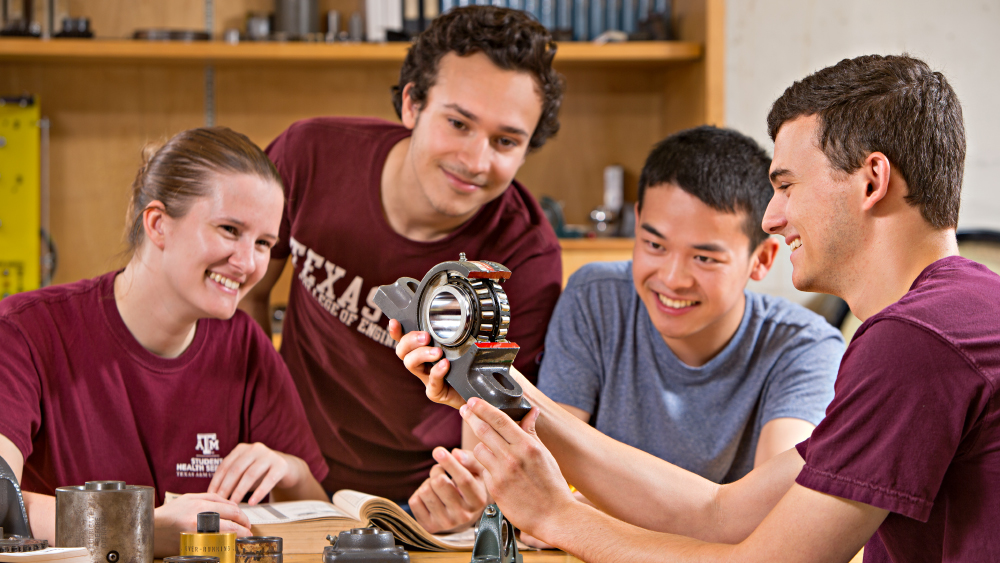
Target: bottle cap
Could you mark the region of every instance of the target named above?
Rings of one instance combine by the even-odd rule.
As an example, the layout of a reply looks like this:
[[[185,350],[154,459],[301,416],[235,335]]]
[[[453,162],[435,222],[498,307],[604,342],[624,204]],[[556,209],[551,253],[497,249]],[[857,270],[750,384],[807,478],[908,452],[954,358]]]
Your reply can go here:
[[[220,515],[216,512],[202,512],[197,515],[197,533],[219,533],[220,529]]]

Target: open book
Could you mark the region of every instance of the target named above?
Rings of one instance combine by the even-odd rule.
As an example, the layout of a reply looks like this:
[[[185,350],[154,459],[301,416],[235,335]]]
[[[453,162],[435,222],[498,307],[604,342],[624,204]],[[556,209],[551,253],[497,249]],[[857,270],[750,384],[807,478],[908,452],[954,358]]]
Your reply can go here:
[[[384,498],[349,490],[342,490],[333,495],[333,504],[320,501],[292,501],[269,503],[252,506],[245,504],[239,505],[250,521],[252,532],[256,535],[278,536],[284,538],[284,553],[321,553],[329,543],[326,539],[327,534],[337,535],[341,531],[372,525],[393,533],[398,540],[409,547],[431,551],[471,551],[476,533],[471,529],[456,534],[432,535],[395,503]]]
[[[475,538],[475,528],[452,534],[431,534],[394,502],[384,498],[346,489],[334,493],[331,503],[315,500],[277,502],[254,505],[241,504],[240,508],[247,515],[254,535],[283,537],[283,552],[287,554],[320,554],[330,543],[325,539],[328,534],[335,536],[341,531],[373,525],[383,530],[392,532],[398,541],[410,548],[432,551],[472,551]],[[180,495],[172,493],[166,493],[165,504]],[[518,550],[531,550],[526,545],[518,542]]]

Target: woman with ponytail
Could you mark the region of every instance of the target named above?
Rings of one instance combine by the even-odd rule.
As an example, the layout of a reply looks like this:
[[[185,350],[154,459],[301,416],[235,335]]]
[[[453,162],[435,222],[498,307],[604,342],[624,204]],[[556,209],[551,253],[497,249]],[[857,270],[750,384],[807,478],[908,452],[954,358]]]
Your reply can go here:
[[[134,181],[127,218],[128,263],[123,269],[90,279],[11,296],[0,301],[0,385],[6,397],[0,422],[0,454],[20,478],[34,536],[54,540],[55,488],[95,480],[117,480],[156,487],[155,557],[177,555],[179,531],[195,529],[196,514],[205,511],[221,513],[223,530],[249,535],[249,523],[236,504],[242,500],[326,498],[319,483],[328,471],[305,417],[299,396],[285,366],[260,327],[236,307],[238,302],[266,271],[271,247],[277,239],[284,201],[280,177],[264,153],[247,138],[224,127],[185,130],[150,155]],[[183,495],[163,505],[167,491]]]

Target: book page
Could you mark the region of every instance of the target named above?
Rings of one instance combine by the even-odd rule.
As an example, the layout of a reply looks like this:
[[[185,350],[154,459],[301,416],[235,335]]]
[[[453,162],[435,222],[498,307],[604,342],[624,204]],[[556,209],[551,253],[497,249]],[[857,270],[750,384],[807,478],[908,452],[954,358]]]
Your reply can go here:
[[[316,500],[305,500],[303,501],[290,501],[260,504],[252,506],[248,504],[239,504],[240,508],[248,518],[251,525],[287,523],[321,519],[351,519],[356,520],[333,504]]]
[[[65,548],[51,547],[46,549],[29,552],[7,553],[0,553],[0,562],[30,562],[53,561],[75,558],[90,558],[90,554],[87,548],[79,547]]]
[[[368,516],[362,517],[365,503],[371,500],[382,498],[348,489],[343,489],[338,491],[333,495],[332,500],[333,504],[345,511],[351,517],[357,520],[368,520]]]
[[[441,541],[449,544],[474,546],[476,532],[476,528],[471,527],[466,530],[449,534],[435,534],[434,536]]]
[[[430,551],[472,551],[475,539],[475,528],[470,528],[461,532],[450,534],[430,534],[418,522],[395,503],[387,499],[351,490],[346,489],[335,492],[332,500],[336,506],[361,522],[369,522],[384,530],[392,532],[399,540],[409,545]],[[531,550],[526,545],[518,542],[519,550]]]

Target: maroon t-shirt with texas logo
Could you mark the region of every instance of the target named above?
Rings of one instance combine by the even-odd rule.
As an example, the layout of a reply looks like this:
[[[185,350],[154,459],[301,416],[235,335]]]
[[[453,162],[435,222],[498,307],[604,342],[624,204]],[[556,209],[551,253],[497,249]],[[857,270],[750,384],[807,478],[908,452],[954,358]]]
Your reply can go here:
[[[295,272],[282,331],[281,353],[302,396],[306,412],[330,468],[324,487],[329,491],[350,488],[398,500],[408,498],[435,464],[430,451],[436,446],[459,446],[462,420],[453,408],[429,402],[423,384],[405,369],[386,330],[388,320],[372,300],[379,285],[394,283],[400,277],[420,278],[437,263],[456,260],[463,251],[469,259],[499,262],[511,270],[512,275],[503,287],[510,300],[511,322],[507,339],[521,346],[514,365],[532,380],[536,374],[548,323],[560,291],[561,260],[559,243],[532,194],[516,182],[452,234],[433,242],[415,242],[395,233],[385,220],[380,199],[381,173],[390,149],[411,133],[405,127],[377,119],[327,117],[296,122],[266,149],[285,181],[287,201],[278,243],[272,251],[272,259],[291,258]]]
[[[321,482],[328,471],[305,417],[303,407],[285,366],[261,328],[241,310],[230,320],[201,319],[192,342],[178,358],[162,358],[144,349],[124,325],[113,296],[114,271],[100,277],[11,296],[0,301],[0,388],[4,392],[0,430],[26,458],[21,483],[24,490],[52,495],[56,487],[81,485],[90,480],[122,480],[128,484],[155,486],[158,505],[166,492],[183,493],[205,492],[219,463],[237,444],[260,442],[275,450],[302,458]]]

